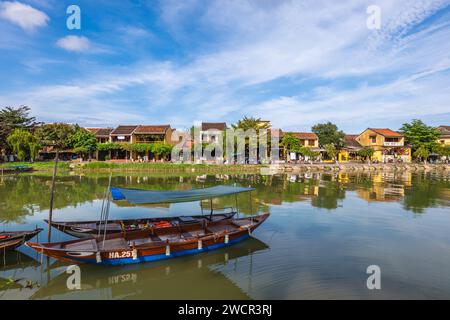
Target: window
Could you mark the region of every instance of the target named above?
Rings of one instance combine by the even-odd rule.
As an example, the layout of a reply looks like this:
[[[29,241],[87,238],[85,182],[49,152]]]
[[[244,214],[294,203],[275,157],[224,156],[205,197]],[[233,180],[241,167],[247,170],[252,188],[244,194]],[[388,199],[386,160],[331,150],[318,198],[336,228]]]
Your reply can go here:
[[[314,146],[315,144],[315,140],[309,140],[309,146]]]
[[[373,136],[369,136],[369,140],[370,139],[372,144],[375,144],[376,142],[376,136],[372,135]]]

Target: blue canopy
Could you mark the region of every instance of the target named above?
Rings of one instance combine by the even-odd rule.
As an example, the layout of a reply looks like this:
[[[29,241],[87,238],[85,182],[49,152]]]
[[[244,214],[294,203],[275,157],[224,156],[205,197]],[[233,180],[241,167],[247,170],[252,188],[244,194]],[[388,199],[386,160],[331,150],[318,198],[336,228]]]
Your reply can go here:
[[[111,189],[111,193],[113,200],[126,200],[132,204],[144,204],[167,203],[192,202],[217,197],[236,194],[244,192],[248,192],[254,190],[254,188],[250,188],[227,186],[222,185],[208,188],[184,190],[166,191],[159,191],[136,189],[132,189],[112,187]]]

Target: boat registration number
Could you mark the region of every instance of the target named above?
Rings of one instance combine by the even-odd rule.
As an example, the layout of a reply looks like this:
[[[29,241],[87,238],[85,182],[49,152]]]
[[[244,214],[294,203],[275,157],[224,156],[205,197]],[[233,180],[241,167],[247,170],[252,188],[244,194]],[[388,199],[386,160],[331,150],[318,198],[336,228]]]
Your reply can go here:
[[[122,251],[120,252],[111,252],[109,253],[109,257],[110,259],[123,258],[127,258],[132,257],[132,251]]]

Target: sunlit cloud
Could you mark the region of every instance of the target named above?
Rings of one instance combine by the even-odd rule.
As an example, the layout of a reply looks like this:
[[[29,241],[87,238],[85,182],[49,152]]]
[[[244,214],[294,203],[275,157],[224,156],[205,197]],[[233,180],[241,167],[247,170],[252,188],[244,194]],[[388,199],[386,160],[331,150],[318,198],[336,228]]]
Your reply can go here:
[[[0,3],[0,18],[4,19],[12,23],[17,25],[26,31],[30,32],[37,28],[42,27],[47,25],[50,19],[47,14],[26,4],[16,1],[13,2],[7,1]]]

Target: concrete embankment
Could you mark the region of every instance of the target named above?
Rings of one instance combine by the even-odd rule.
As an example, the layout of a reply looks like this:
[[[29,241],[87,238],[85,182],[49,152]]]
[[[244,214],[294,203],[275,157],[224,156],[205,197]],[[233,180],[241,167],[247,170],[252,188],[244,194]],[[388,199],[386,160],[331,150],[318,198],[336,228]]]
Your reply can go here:
[[[450,164],[434,164],[412,163],[397,163],[395,164],[391,163],[387,164],[349,163],[329,164],[319,163],[308,164],[280,164],[272,165],[265,169],[267,171],[271,173],[280,173],[303,172],[331,172],[335,171],[356,172],[394,171],[433,171],[446,172],[450,173]]]

